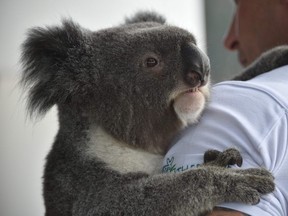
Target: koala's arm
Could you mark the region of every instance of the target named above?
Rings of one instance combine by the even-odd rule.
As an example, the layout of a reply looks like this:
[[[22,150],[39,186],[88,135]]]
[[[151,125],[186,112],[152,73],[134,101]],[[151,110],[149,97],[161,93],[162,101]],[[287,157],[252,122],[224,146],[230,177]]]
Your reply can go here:
[[[199,168],[176,174],[160,174],[152,176],[141,173],[131,173],[125,174],[113,173],[113,171],[103,169],[100,175],[105,176],[102,181],[91,181],[91,175],[88,182],[83,182],[83,187],[77,195],[77,200],[73,206],[73,215],[135,215],[139,216],[144,215],[182,215],[196,216],[204,214],[212,210],[214,206],[222,202],[243,202],[249,204],[257,204],[260,198],[260,194],[264,194],[273,191],[274,187],[273,178],[267,171],[261,169],[239,170],[227,169],[215,166],[204,166]]]
[[[265,73],[282,66],[287,65],[288,65],[288,47],[287,45],[283,45],[272,49],[264,53],[251,65],[243,72],[239,75],[233,78],[233,80],[246,81],[255,77],[261,74]]]

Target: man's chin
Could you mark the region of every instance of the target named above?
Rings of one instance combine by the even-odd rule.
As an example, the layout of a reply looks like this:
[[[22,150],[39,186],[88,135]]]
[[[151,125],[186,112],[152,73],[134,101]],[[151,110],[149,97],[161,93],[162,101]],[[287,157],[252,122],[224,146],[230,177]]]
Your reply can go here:
[[[244,67],[247,67],[249,64],[249,60],[248,62],[247,58],[243,57],[243,54],[239,53],[238,56],[238,60],[240,64]]]

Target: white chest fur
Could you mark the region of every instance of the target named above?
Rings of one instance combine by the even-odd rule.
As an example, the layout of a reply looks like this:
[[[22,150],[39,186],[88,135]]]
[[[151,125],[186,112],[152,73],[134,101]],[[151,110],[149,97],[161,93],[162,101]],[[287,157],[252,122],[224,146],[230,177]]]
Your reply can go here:
[[[163,156],[156,154],[150,153],[143,150],[139,149],[132,148],[126,144],[118,141],[105,132],[104,130],[97,126],[91,126],[89,134],[90,138],[90,142],[86,153],[91,157],[96,157],[106,163],[108,167],[121,173],[136,172],[144,172],[149,174],[153,174],[158,173],[161,171]]]

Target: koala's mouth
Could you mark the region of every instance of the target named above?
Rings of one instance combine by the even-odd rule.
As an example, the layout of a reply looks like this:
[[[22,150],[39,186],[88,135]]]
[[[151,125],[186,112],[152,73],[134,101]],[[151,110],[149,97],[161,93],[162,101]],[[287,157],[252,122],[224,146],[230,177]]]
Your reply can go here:
[[[175,99],[182,96],[187,95],[193,95],[200,94],[204,93],[202,91],[202,87],[199,86],[199,87],[190,88],[181,90],[179,91],[175,94],[175,98],[173,99]]]
[[[198,101],[199,97],[204,97],[206,101],[208,99],[210,95],[210,90],[209,92],[210,86],[210,80],[208,80],[205,84],[201,83],[193,87],[189,86],[182,81],[179,81],[172,91],[171,92],[168,99],[168,104],[174,104],[176,100],[182,97],[186,98],[186,100]]]
[[[196,88],[189,89],[183,92],[184,94],[187,93],[192,93],[199,92],[199,88],[198,87],[194,87]],[[181,94],[181,93],[180,92],[180,94]]]
[[[186,87],[183,85],[179,86],[179,87],[174,89],[171,93],[169,98],[169,102],[174,102],[176,99],[185,95],[191,95],[202,94],[202,90],[204,86],[199,86],[191,88],[190,88],[186,86]]]

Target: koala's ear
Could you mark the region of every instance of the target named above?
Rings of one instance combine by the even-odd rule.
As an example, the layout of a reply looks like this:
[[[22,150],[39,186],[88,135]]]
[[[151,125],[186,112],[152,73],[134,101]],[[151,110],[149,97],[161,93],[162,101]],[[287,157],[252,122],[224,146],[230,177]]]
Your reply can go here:
[[[155,12],[151,11],[139,11],[133,16],[129,18],[126,18],[125,21],[126,24],[140,23],[143,22],[156,22],[161,24],[165,24],[166,23],[166,19],[161,15]]]
[[[22,58],[21,58],[23,67],[22,78],[22,84],[29,90],[28,107],[31,115],[36,110],[39,114],[43,114],[55,104],[66,100],[69,94],[62,86],[64,82],[63,76],[63,63],[68,57],[69,49],[79,46],[83,37],[81,27],[70,20],[62,20],[62,26],[58,26],[42,28],[34,28],[29,30],[27,39],[22,46]]]

